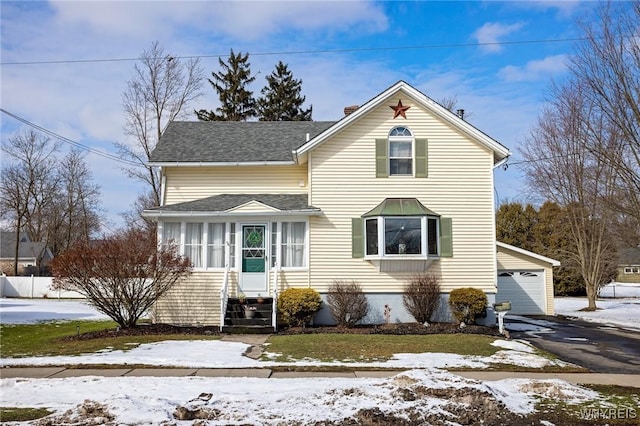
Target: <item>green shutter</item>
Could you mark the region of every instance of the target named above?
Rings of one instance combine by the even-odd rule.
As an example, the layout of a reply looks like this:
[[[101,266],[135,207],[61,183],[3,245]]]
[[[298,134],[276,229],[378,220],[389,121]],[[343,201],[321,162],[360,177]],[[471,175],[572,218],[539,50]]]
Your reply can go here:
[[[363,223],[364,219],[360,218],[352,218],[352,258],[364,258],[364,225]]]
[[[387,139],[375,139],[376,157],[376,178],[385,178],[389,176],[388,167],[388,143]]]
[[[452,219],[448,218],[440,217],[440,257],[453,257],[452,232]]]
[[[428,144],[427,139],[415,139],[415,161],[416,167],[415,178],[428,178],[428,153],[427,146]]]

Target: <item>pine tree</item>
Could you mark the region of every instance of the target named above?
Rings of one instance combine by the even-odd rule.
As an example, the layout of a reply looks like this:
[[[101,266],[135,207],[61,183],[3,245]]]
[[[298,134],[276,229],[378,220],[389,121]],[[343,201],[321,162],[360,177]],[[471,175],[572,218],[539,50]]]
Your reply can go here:
[[[305,101],[306,97],[301,95],[301,89],[302,81],[294,79],[292,73],[282,61],[279,61],[274,70],[266,79],[268,84],[261,91],[262,96],[257,101],[257,109],[259,120],[264,121],[311,121],[312,107],[306,109],[302,109],[302,105]]]
[[[218,94],[221,105],[215,111],[211,111],[203,109],[195,112],[199,120],[204,121],[244,121],[256,116],[256,102],[253,96],[253,92],[246,87],[256,79],[251,74],[248,52],[243,55],[241,52],[235,55],[232,48],[227,63],[219,57],[219,63],[222,70],[216,73],[212,72],[213,79],[207,79]]]

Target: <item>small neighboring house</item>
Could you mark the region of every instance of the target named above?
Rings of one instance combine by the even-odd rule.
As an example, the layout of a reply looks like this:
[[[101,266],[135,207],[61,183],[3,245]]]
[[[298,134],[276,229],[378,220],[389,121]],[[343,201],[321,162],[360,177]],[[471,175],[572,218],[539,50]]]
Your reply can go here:
[[[620,251],[619,256],[619,260],[617,280],[619,282],[634,283],[640,283],[640,247],[631,247]]]
[[[49,263],[53,257],[50,250],[44,242],[32,242],[26,233],[19,234],[18,261],[18,275],[34,275],[38,276],[46,273]],[[15,256],[16,232],[6,232],[2,231],[0,234],[0,273],[7,275],[13,275],[14,271]]]
[[[510,150],[402,80],[359,107],[345,107],[345,116],[335,122],[170,122],[151,157],[151,165],[162,168],[162,206],[145,211],[146,216],[157,220],[160,242],[175,241],[194,264],[194,273],[155,306],[155,321],[179,324],[222,325],[228,308],[227,297],[243,293],[249,297],[274,295],[289,287],[312,287],[325,297],[332,282],[357,280],[367,295],[371,307],[366,323],[382,323],[385,304],[391,307],[391,321],[414,321],[402,304],[403,285],[416,274],[427,273],[437,276],[442,286],[441,307],[435,320],[451,319],[446,301],[452,289],[472,286],[486,292],[490,305],[504,297],[523,297],[527,300],[510,300],[520,313],[553,314],[553,293],[551,269],[557,262],[505,244],[495,244],[494,169],[507,160]],[[326,307],[315,318],[316,323],[332,322]],[[486,321],[495,321],[491,308]]]

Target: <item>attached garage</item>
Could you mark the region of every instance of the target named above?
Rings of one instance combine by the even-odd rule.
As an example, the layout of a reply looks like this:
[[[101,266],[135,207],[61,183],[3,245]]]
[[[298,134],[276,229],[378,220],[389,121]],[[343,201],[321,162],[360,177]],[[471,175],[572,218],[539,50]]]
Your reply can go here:
[[[497,242],[497,270],[498,268],[496,302],[510,301],[512,309],[510,313],[522,315],[554,315],[553,266],[561,266],[558,261],[537,254],[505,243]]]

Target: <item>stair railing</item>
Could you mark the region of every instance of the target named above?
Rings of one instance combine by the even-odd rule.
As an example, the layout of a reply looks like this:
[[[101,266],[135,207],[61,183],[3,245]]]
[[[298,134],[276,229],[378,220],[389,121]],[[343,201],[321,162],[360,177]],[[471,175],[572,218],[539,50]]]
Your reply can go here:
[[[220,331],[222,332],[224,326],[226,313],[228,302],[228,292],[229,270],[229,263],[226,263],[223,277],[223,281],[222,286],[220,292]]]
[[[272,292],[272,325],[275,331],[277,331],[277,310],[278,288],[278,280],[280,267],[278,262],[276,262],[273,269],[274,273],[273,285]]]

